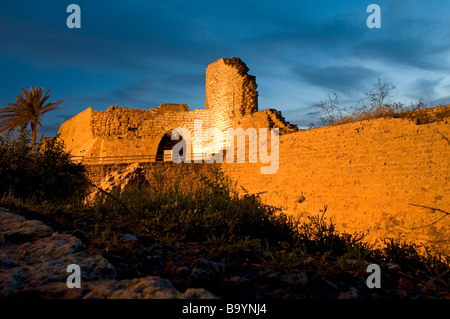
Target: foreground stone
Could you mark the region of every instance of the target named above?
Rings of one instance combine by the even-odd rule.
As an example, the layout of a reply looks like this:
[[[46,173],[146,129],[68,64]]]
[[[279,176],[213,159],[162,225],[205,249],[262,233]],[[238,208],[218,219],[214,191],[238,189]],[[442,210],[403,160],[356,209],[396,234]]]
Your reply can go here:
[[[129,165],[121,171],[114,171],[106,175],[104,178],[88,197],[87,201],[93,201],[98,195],[104,194],[101,190],[108,193],[116,189],[122,192],[127,189],[139,186],[146,186],[150,184],[146,179],[144,169],[139,163],[135,163]]]
[[[0,298],[8,297],[13,298],[75,298],[98,299],[110,298],[117,299],[171,299],[216,298],[213,294],[203,289],[188,289],[183,293],[174,288],[170,281],[156,276],[150,276],[141,278],[122,280],[115,280],[116,272],[113,266],[101,255],[89,255],[83,250],[82,243],[78,238],[71,235],[53,232],[52,228],[37,220],[27,220],[22,216],[8,212],[6,209],[0,209]],[[80,266],[81,272],[81,288],[69,289],[66,284],[67,277],[71,274],[66,271],[69,264],[76,264]]]

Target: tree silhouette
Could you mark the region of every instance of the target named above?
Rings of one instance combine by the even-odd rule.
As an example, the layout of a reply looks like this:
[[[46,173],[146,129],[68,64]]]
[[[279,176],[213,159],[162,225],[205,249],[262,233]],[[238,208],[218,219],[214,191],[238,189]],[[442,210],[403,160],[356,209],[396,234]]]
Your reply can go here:
[[[22,88],[23,96],[19,94],[15,103],[6,103],[8,107],[0,109],[0,132],[6,131],[9,133],[17,129],[27,127],[30,123],[32,136],[32,141],[31,141],[33,148],[35,147],[39,132],[39,128],[42,126],[41,122],[41,118],[46,112],[62,109],[56,106],[65,101],[63,100],[46,103],[50,96],[49,94],[51,90],[48,90],[43,96],[43,88],[31,87],[28,91]]]

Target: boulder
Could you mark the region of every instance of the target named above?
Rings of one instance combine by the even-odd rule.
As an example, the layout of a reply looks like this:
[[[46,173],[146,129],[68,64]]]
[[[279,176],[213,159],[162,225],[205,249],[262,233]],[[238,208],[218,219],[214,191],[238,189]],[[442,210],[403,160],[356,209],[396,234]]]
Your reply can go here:
[[[121,192],[128,189],[150,185],[145,176],[144,169],[139,163],[133,163],[128,166],[122,171],[114,171],[106,175],[103,179],[97,186],[104,191],[109,193],[115,189],[117,189]],[[102,193],[99,189],[94,189],[93,193],[88,196],[88,202],[93,200]]]
[[[115,268],[102,256],[98,254],[91,255],[85,252],[81,241],[77,237],[67,234],[59,234],[43,223],[36,220],[28,220],[21,216],[1,209],[0,214],[0,236],[2,240],[0,247],[0,298],[8,297],[23,298],[59,298],[112,299],[206,299],[217,298],[205,289],[188,289],[183,293],[174,288],[170,281],[156,276],[151,276],[133,279],[117,280]],[[69,275],[67,268],[71,263],[80,266],[81,274],[81,288],[68,288],[66,282]]]

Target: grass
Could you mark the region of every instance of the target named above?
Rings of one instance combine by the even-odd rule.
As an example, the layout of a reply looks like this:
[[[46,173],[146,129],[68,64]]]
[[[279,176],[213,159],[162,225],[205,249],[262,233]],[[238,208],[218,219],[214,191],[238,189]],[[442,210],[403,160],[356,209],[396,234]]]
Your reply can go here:
[[[450,105],[442,105],[435,108],[430,104],[430,108],[425,104],[421,98],[417,104],[411,103],[409,107],[400,102],[392,102],[388,99],[395,88],[394,85],[379,77],[373,88],[365,92],[365,97],[360,100],[354,105],[346,107],[340,105],[338,97],[336,93],[330,94],[326,100],[312,105],[321,112],[320,126],[334,125],[338,125],[373,119],[384,118],[400,118],[412,120],[418,125],[426,124],[441,121],[450,117]],[[317,125],[311,124],[311,128]]]
[[[119,255],[118,264],[125,260],[131,268],[146,256],[162,249],[172,251],[175,243],[197,243],[206,249],[208,258],[225,259],[227,272],[243,274],[250,265],[291,273],[305,272],[314,280],[321,278],[327,282],[353,282],[352,286],[363,286],[362,278],[366,275],[366,266],[371,263],[382,265],[396,262],[404,271],[423,272],[445,287],[450,286],[450,257],[419,253],[422,247],[389,239],[385,239],[385,247],[376,249],[363,241],[365,234],[361,233],[348,234],[338,232],[331,220],[326,218],[326,208],[316,216],[310,216],[301,222],[283,214],[276,208],[263,204],[258,195],[250,194],[239,195],[235,187],[220,170],[215,170],[212,178],[202,178],[199,187],[182,191],[177,185],[129,189],[122,193],[114,192],[110,196],[102,195],[89,204],[81,200],[61,201],[45,201],[21,200],[8,193],[0,199],[0,205],[21,213],[27,217],[41,219],[60,232],[68,232],[80,236],[88,251],[102,253],[113,262]],[[148,274],[149,269],[145,267],[138,271],[129,271],[124,277]],[[138,237],[137,242],[123,240],[125,234],[132,234]],[[159,274],[170,278],[175,275],[161,268]]]
[[[439,106],[434,109],[428,108],[422,103],[410,107],[406,107],[400,103],[394,103],[390,104],[387,104],[377,107],[372,110],[367,109],[355,111],[351,114],[347,116],[344,116],[336,120],[333,124],[336,125],[351,123],[365,120],[383,118],[393,118],[408,119],[413,121],[418,125],[428,124],[441,121],[450,117],[450,105]]]

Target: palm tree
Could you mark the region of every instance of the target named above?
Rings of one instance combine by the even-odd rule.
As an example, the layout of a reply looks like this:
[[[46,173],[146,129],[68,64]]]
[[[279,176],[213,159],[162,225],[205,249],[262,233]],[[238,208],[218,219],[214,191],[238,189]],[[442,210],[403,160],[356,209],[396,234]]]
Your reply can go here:
[[[8,133],[20,128],[27,127],[30,123],[32,136],[32,146],[35,147],[39,132],[39,128],[42,126],[40,119],[46,112],[62,109],[56,106],[65,101],[62,100],[45,104],[50,96],[49,93],[52,90],[48,90],[42,97],[43,88],[31,87],[28,91],[23,88],[21,89],[24,95],[17,95],[17,101],[14,103],[6,103],[9,107],[0,109],[0,132],[7,131]]]

